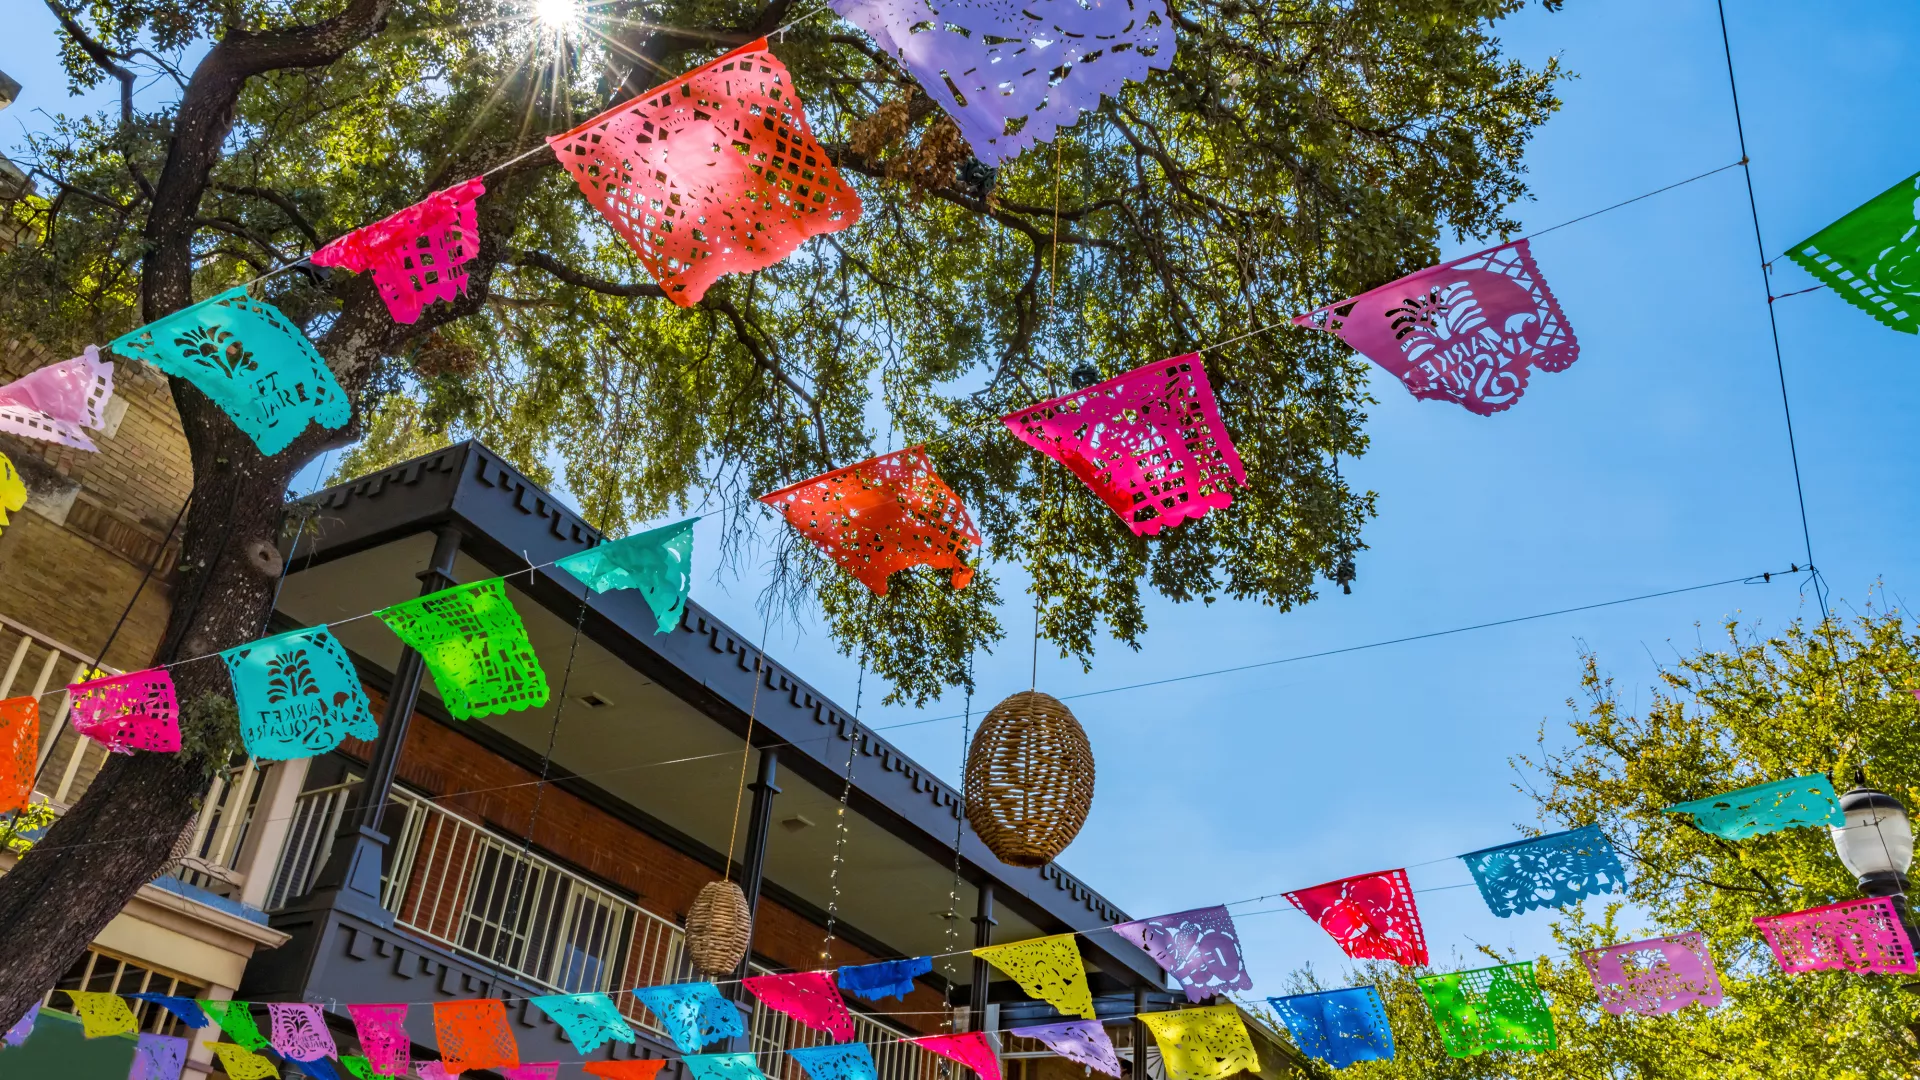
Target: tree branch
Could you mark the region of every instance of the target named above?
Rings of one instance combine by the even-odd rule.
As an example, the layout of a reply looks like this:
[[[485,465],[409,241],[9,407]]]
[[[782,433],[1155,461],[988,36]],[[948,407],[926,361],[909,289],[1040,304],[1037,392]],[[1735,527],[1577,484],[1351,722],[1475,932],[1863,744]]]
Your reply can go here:
[[[287,196],[267,188],[253,186],[216,183],[212,187],[222,192],[254,198],[269,202],[281,210],[295,227],[306,236],[311,245],[319,247],[321,240],[315,229]]]
[[[133,119],[133,94],[136,77],[133,72],[115,61],[128,58],[111,50],[87,33],[70,13],[53,0],[44,0],[47,7],[57,18],[63,30],[88,57],[97,66],[120,82],[122,119],[124,125],[131,126]]]
[[[762,344],[757,340],[758,332],[729,298],[710,294],[699,303],[701,308],[724,314],[732,325],[737,339],[757,364],[772,375],[806,405],[814,425],[823,461],[830,460],[831,454],[822,416],[818,403],[814,396],[790,377],[779,363],[766,352]]]
[[[593,276],[565,264],[546,252],[509,249],[506,253],[508,260],[518,265],[536,268],[567,284],[610,296],[656,299],[665,297],[665,293],[658,284],[651,282],[627,284],[614,282]]]

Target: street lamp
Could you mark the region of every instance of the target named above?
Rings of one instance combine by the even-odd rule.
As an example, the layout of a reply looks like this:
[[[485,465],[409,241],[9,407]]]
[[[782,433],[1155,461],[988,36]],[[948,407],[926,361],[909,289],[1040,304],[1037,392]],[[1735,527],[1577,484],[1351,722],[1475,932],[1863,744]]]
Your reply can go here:
[[[1908,919],[1906,909],[1907,873],[1913,861],[1914,838],[1905,806],[1891,795],[1866,785],[1863,769],[1856,769],[1853,788],[1839,798],[1846,822],[1843,827],[1830,827],[1830,834],[1841,861],[1857,879],[1860,892],[1869,897],[1891,897],[1901,911],[1903,923]]]

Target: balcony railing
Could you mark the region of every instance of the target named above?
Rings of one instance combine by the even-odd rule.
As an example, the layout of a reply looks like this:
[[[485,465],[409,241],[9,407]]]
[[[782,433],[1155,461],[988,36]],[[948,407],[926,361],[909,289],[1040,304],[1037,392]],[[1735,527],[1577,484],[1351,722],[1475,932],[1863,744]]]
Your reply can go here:
[[[682,927],[635,904],[602,885],[429,800],[396,788],[387,822],[394,838],[382,879],[382,906],[394,914],[397,926],[507,975],[550,992],[611,994],[630,1020],[656,1034],[663,1034],[653,1017],[624,989],[694,979],[685,951]],[[275,910],[308,891],[326,859],[356,782],[303,792],[297,801],[287,842],[269,893],[267,910]],[[942,1059],[896,1039],[907,1033],[866,1014],[855,1012],[856,1038],[871,1044],[881,1080],[936,1080]],[[755,1051],[819,1045],[832,1039],[756,1002],[748,1025]],[[796,1066],[773,1080],[803,1080]],[[772,970],[755,964],[756,974]]]
[[[69,695],[59,690],[67,684],[83,680],[91,668],[93,658],[53,638],[0,615],[0,657],[6,657],[4,673],[0,675],[0,699],[29,695],[41,699],[40,753],[37,763],[38,792],[61,807],[77,802],[106,760],[107,750],[68,728]],[[119,674],[119,670],[103,666],[98,669],[101,676]],[[45,698],[50,689],[57,695]]]

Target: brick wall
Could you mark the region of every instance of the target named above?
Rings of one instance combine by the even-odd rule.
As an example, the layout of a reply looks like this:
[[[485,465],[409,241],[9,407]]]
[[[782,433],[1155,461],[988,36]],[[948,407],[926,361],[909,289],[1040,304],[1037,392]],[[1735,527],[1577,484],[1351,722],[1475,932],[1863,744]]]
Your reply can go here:
[[[631,893],[641,907],[680,924],[699,889],[718,875],[708,866],[570,793],[549,787],[542,796],[533,838],[534,847]],[[398,777],[409,786],[437,797],[439,805],[519,837],[527,836],[538,776],[490,751],[451,726],[417,713],[410,727],[398,766]],[[822,965],[818,955],[825,928],[810,918],[764,898],[759,906],[753,951],[778,967],[799,970],[868,962],[878,958],[837,938],[831,947],[832,965]],[[943,997],[923,984],[904,1003],[886,1002],[901,1014],[895,1022],[920,1031],[939,1031]],[[349,739],[340,749],[364,763],[371,744]],[[376,689],[368,688],[378,717],[386,704]]]

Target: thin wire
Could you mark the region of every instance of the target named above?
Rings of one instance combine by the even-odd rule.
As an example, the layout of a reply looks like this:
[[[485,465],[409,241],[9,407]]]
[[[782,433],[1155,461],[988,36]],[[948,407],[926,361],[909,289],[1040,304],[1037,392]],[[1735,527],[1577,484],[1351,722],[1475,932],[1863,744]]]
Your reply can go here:
[[[755,685],[750,705],[749,718],[741,754],[740,773],[733,810],[733,816],[724,868],[723,880],[730,881],[741,806],[743,801],[757,711],[757,703],[761,688],[766,679],[764,667],[765,650],[771,623],[770,605],[763,621],[763,634],[754,664]]]
[[[1763,238],[1752,177],[1723,0],[1716,0],[1732,105],[1751,217],[1765,293],[1768,297],[1767,316],[1775,359],[1803,539],[1810,573],[1815,565],[1805,496],[1784,369],[1783,353],[1771,289],[1768,254]],[[1817,574],[1812,574],[1814,589],[1824,622],[1830,618],[1824,583]]]
[[[853,771],[863,737],[860,720],[864,689],[864,680],[867,670],[867,658],[863,653],[860,673],[856,689],[856,705],[853,713],[843,791],[836,809],[836,835],[829,876],[830,892],[824,936],[819,956],[823,963],[832,964],[831,947],[836,938],[835,930],[840,893],[839,872],[843,862],[848,834],[847,813],[853,782]]]

